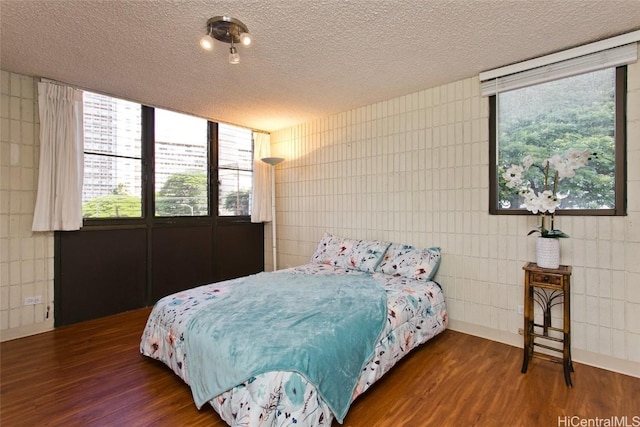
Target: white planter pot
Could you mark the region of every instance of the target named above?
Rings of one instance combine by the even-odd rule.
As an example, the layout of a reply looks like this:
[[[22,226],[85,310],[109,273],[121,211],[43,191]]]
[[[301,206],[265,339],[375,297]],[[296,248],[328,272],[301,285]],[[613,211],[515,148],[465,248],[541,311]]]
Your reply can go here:
[[[559,267],[560,257],[560,243],[558,238],[552,238],[538,237],[536,241],[536,262],[539,267],[544,268],[556,269]]]

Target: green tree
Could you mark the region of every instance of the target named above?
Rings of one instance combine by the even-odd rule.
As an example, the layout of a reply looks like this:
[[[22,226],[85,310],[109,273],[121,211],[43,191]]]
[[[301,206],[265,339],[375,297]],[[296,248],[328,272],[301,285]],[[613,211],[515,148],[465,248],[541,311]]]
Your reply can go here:
[[[208,215],[207,183],[207,176],[206,172],[200,171],[188,171],[173,174],[167,179],[162,188],[156,195],[156,216],[187,216]]]
[[[230,192],[226,195],[224,203],[224,208],[229,211],[234,212],[234,214],[239,216],[246,215],[250,215],[249,208],[250,198],[251,194],[250,190],[245,189],[237,192]]]
[[[128,195],[128,192],[124,183],[120,183],[118,184],[117,184],[116,188],[114,188],[112,193],[115,195]]]
[[[113,194],[104,195],[93,199],[83,204],[83,218],[110,218],[133,217],[141,217],[141,198],[132,196],[127,193],[123,184],[119,184],[118,187],[113,190]]]

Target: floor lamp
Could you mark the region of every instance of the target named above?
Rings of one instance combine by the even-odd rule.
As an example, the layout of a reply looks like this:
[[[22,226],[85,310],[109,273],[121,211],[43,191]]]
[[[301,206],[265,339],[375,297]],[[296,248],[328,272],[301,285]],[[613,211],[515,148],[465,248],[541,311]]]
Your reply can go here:
[[[273,259],[273,271],[277,271],[277,255],[276,232],[276,208],[275,185],[275,166],[280,163],[285,159],[276,157],[268,157],[260,159],[271,166],[271,191],[272,213],[272,237]]]

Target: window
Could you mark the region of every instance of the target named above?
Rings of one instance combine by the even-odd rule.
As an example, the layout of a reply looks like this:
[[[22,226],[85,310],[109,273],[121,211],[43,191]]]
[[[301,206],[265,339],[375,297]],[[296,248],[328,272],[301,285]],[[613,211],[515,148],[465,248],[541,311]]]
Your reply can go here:
[[[162,222],[167,222],[167,218],[188,217],[249,216],[252,184],[252,131],[241,127],[213,123],[201,118],[157,108],[153,108],[107,96],[84,91],[84,123],[85,149],[84,153],[83,218],[101,224],[109,224],[104,220],[115,220],[114,225],[129,221],[158,218]],[[209,174],[218,169],[218,186]],[[219,206],[215,208],[216,199]]]
[[[142,151],[141,128],[141,105],[89,92],[84,92],[84,149],[85,167],[83,193],[83,218],[140,218],[142,214]]]
[[[220,216],[243,216],[250,215],[250,207],[252,184],[253,155],[252,151],[253,143],[251,130],[223,124],[219,124],[218,129],[218,176],[219,194],[218,201],[219,205],[218,210]]]
[[[200,118],[155,108],[155,216],[205,216],[209,214],[208,189],[208,121]]]
[[[571,149],[586,150],[594,154],[585,167],[576,170],[575,177],[560,182],[558,192],[564,197],[558,209],[567,213],[595,215],[624,215],[625,209],[625,142],[626,65],[586,73],[496,93],[490,99],[490,159],[491,163],[490,174],[490,213],[526,213],[517,188],[509,188],[502,174],[512,165],[519,165],[527,154],[534,158],[534,165],[524,178],[531,183],[533,189],[541,192],[544,183],[540,181],[541,173],[534,177],[533,171],[540,171],[542,161],[554,155],[562,155]]]

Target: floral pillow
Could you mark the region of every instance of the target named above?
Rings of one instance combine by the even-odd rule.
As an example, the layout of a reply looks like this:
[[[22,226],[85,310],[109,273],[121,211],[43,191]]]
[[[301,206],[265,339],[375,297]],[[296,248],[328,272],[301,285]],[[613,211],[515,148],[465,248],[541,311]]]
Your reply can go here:
[[[409,245],[393,244],[388,249],[382,261],[376,270],[377,271],[392,275],[428,281],[432,279],[435,275],[439,266],[441,256],[439,247],[434,247],[426,249],[420,249]]]
[[[438,270],[441,258],[440,247],[432,247],[423,250],[420,260],[416,266],[413,275],[415,279],[427,281],[432,280]]]
[[[312,263],[327,264],[339,267],[354,269],[366,272],[373,272],[380,262],[390,243],[386,242],[359,240],[344,238],[325,233],[311,258]]]
[[[390,244],[390,242],[371,241],[360,240],[354,245],[349,262],[349,267],[366,272],[373,272],[383,259],[383,256]]]
[[[311,262],[322,264],[329,264],[337,267],[354,268],[349,266],[350,257],[354,246],[357,241],[349,239],[345,239],[340,237],[325,233],[311,258]]]

